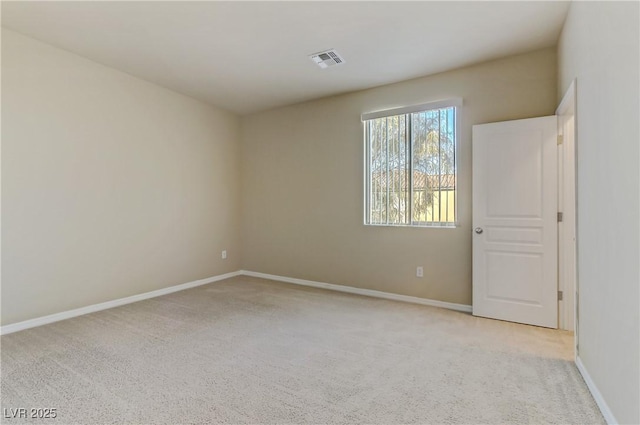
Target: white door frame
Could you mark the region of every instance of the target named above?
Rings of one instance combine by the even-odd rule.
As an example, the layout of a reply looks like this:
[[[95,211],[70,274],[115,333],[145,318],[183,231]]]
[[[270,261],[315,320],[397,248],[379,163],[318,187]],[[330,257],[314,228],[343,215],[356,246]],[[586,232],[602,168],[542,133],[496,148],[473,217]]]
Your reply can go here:
[[[563,299],[559,303],[559,329],[575,331],[575,347],[577,356],[578,344],[577,338],[578,320],[578,290],[577,255],[577,175],[576,92],[576,83],[574,79],[565,94],[556,111],[558,118],[558,134],[561,138],[562,143],[558,145],[559,153],[559,200],[558,206],[563,215],[563,219],[558,228],[558,285],[563,294]]]

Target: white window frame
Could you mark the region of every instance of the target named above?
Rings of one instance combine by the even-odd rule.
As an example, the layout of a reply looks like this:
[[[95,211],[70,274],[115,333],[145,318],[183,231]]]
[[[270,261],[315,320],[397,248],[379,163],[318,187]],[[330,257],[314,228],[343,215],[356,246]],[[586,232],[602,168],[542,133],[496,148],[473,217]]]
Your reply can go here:
[[[460,119],[463,102],[463,98],[450,98],[448,99],[435,101],[414,105],[395,108],[364,113],[360,116],[363,124],[364,161],[363,214],[363,222],[365,226],[386,227],[403,227],[426,228],[455,228],[459,226],[458,217],[458,194],[459,190],[458,169],[460,145]],[[454,208],[455,222],[449,222],[414,223],[412,218],[410,223],[395,224],[387,223],[368,223],[370,205],[369,192],[370,179],[369,160],[370,152],[366,121],[374,119],[398,115],[410,114],[416,112],[421,112],[452,107],[455,108],[455,118],[454,129],[455,158],[454,162],[455,174],[455,193]],[[412,196],[409,202],[413,202]],[[411,190],[413,193],[413,186]]]

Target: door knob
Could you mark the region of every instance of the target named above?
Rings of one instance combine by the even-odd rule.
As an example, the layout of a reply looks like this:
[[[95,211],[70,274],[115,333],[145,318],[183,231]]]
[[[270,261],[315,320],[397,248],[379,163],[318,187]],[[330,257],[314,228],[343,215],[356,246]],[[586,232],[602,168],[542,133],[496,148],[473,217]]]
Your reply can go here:
[[[477,227],[474,229],[475,233],[480,234],[484,233],[483,232],[483,229],[481,227]]]

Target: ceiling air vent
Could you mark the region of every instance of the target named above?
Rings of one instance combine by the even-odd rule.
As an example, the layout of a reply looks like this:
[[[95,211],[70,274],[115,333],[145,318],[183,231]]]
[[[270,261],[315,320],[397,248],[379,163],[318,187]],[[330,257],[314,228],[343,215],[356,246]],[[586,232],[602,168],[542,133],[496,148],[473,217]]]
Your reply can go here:
[[[315,53],[309,56],[319,67],[324,69],[330,67],[343,64],[345,61],[334,49],[330,49],[322,52]]]

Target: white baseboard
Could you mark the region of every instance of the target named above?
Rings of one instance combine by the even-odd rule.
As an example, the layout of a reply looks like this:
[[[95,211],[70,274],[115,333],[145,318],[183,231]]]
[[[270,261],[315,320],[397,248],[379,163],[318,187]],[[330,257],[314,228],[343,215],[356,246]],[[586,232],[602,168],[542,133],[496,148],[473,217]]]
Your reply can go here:
[[[241,275],[249,276],[295,284],[373,297],[424,305],[433,306],[469,313],[473,310],[470,305],[458,304],[373,290],[313,281],[241,270],[237,271],[177,285],[131,296],[49,315],[7,325],[0,326],[0,335],[4,335],[35,327],[44,325],[95,312],[165,295]]]
[[[118,299],[49,315],[7,325],[0,327],[0,335],[8,334],[31,328],[48,324],[75,317],[107,309],[148,299],[165,295],[179,291],[226,279],[240,275],[241,271],[236,271],[203,279],[156,290],[123,298]]]
[[[300,279],[281,276],[243,270],[239,273],[243,275],[301,285],[320,288],[342,292],[392,300],[431,306],[444,308],[452,310],[470,313],[472,312],[472,306],[416,297],[397,294],[373,290],[314,281]]]
[[[580,357],[577,356],[575,361],[576,365],[586,384],[600,410],[604,418],[609,425],[619,424],[618,423],[614,416],[588,372],[581,360]]]

